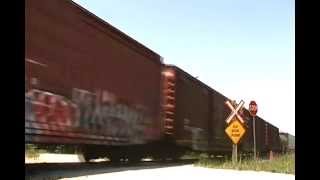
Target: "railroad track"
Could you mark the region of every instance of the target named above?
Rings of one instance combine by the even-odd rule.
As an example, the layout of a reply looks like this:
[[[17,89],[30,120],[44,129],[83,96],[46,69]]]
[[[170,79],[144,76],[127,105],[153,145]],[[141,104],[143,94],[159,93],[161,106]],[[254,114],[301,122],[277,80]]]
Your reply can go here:
[[[75,163],[43,163],[25,164],[25,180],[49,180],[67,178],[97,174],[118,172],[132,170],[149,169],[166,167],[193,164],[198,159],[184,159],[186,160],[168,161],[145,161],[137,163],[131,164],[133,163],[120,163],[116,164],[108,162],[97,162]]]

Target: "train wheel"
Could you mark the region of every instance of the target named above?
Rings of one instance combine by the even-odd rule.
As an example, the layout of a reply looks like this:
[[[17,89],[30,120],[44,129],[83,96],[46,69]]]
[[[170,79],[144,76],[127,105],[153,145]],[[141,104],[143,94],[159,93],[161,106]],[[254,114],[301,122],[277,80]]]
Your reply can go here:
[[[128,158],[130,163],[139,163],[141,161],[142,157],[138,156],[131,156]]]
[[[94,158],[90,153],[86,152],[84,153],[83,154],[84,159],[87,163],[88,162],[92,159],[94,159]]]
[[[121,161],[121,156],[118,154],[111,154],[113,155],[109,155],[108,158],[112,163],[120,163]]]

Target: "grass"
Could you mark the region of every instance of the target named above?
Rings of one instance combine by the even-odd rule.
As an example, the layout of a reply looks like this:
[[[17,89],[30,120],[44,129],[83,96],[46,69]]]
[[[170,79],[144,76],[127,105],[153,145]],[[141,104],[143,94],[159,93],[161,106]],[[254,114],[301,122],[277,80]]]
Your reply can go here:
[[[78,149],[75,147],[71,145],[43,145],[29,144],[25,144],[25,156],[29,158],[37,158],[42,153],[48,153],[67,154],[76,154],[78,153]]]
[[[26,144],[25,149],[25,156],[29,158],[38,158],[41,152],[42,153],[46,153],[46,151],[41,149],[37,149],[37,147],[31,144]]]
[[[221,160],[214,159],[202,158],[194,165],[198,166],[211,168],[226,169],[246,170],[263,171],[278,173],[295,174],[295,156],[294,152],[289,154],[280,155],[271,160],[256,160],[256,161],[251,158],[244,159],[240,160],[239,161],[238,163],[234,163],[230,160],[220,159]]]
[[[190,152],[186,152],[182,157],[179,158],[184,159],[203,159],[208,158],[208,155],[205,153]]]

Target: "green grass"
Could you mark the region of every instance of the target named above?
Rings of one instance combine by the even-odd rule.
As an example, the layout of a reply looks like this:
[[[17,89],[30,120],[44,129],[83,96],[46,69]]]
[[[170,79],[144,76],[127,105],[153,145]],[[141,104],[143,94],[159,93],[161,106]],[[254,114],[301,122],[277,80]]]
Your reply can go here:
[[[37,158],[42,153],[49,153],[66,154],[76,154],[78,153],[78,149],[77,148],[72,146],[73,145],[43,145],[29,144],[25,144],[25,156],[31,158]]]
[[[261,160],[245,159],[239,160],[238,163],[234,163],[230,160],[220,159],[221,160],[213,159],[203,158],[198,161],[195,165],[198,166],[211,168],[226,169],[246,170],[263,171],[273,172],[278,173],[295,174],[295,157],[294,152],[290,154],[280,155],[276,157],[275,156],[273,160]]]
[[[46,153],[46,151],[41,149],[36,149],[38,148],[34,145],[30,144],[26,144],[25,147],[25,156],[29,158],[35,158],[39,157],[40,153]]]
[[[186,152],[182,157],[179,158],[184,159],[201,159],[208,158],[208,155],[205,153],[190,152]]]

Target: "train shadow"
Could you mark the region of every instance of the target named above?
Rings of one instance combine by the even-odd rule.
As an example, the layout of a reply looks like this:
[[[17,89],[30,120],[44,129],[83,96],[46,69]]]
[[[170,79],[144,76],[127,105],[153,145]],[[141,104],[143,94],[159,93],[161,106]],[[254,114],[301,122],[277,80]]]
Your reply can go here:
[[[189,160],[187,161],[163,162],[144,162],[133,164],[126,163],[116,164],[108,162],[90,163],[50,163],[32,164],[26,165],[25,172],[25,180],[53,180],[65,178],[71,178],[83,176],[95,175],[120,172],[141,170],[152,169],[156,169],[170,167],[185,165],[194,163],[195,160]]]

